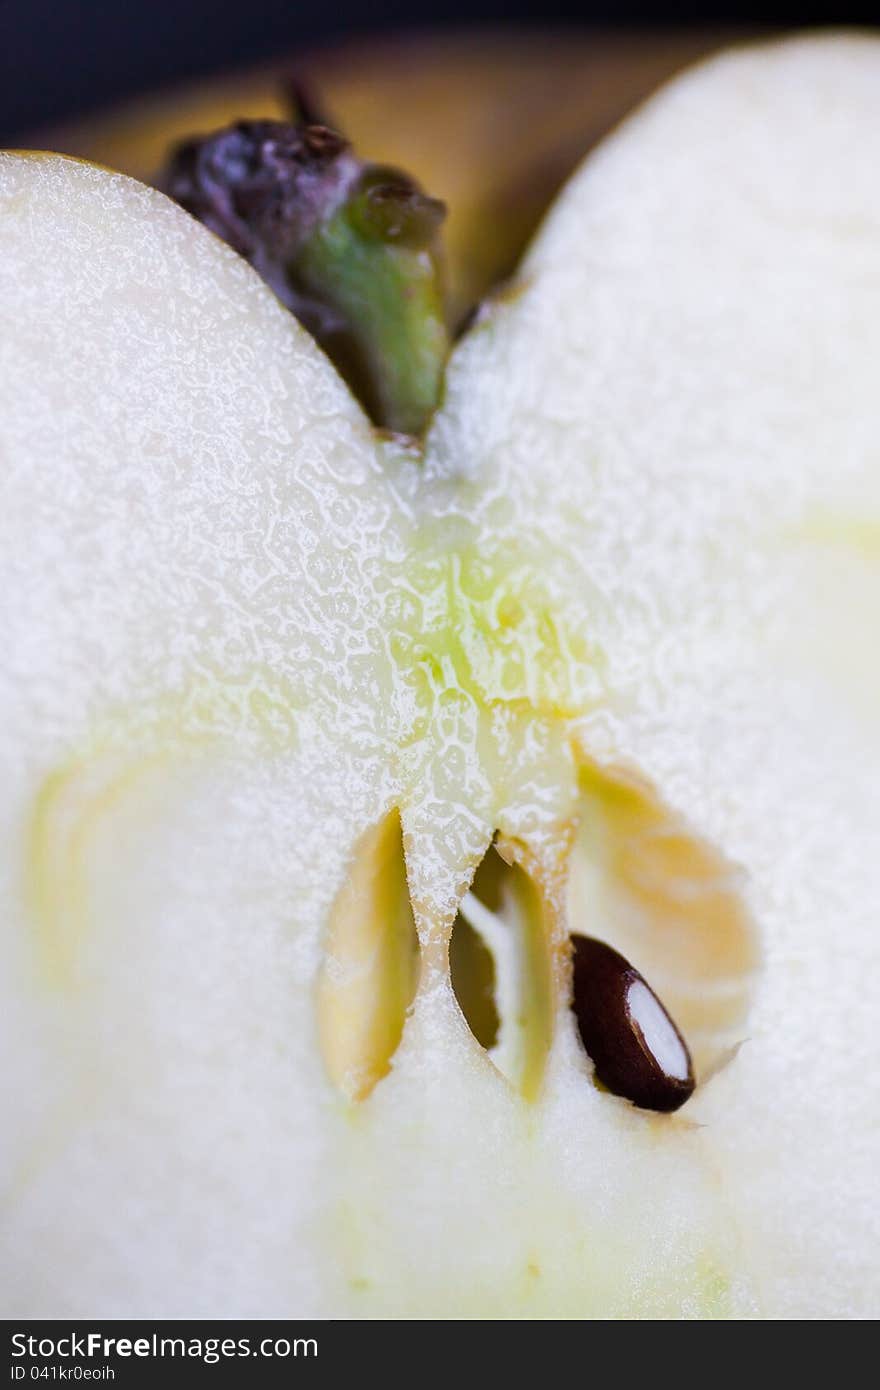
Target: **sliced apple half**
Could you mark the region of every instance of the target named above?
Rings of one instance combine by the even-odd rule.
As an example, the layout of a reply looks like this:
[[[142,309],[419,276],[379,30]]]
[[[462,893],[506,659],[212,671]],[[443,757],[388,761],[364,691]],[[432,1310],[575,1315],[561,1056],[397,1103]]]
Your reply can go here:
[[[728,54],[681,78],[626,124],[572,179],[530,251],[513,294],[485,312],[457,351],[423,453],[377,436],[315,345],[239,258],[160,195],[124,177],[58,157],[0,156],[0,400],[2,637],[3,1137],[5,1312],[10,1316],[843,1317],[871,1312],[878,1098],[872,1055],[880,898],[880,487],[876,367],[880,354],[880,42],[838,35]],[[686,1110],[653,1115],[598,1085],[571,1004],[570,934],[607,941],[640,969],[691,1042],[698,1087]]]

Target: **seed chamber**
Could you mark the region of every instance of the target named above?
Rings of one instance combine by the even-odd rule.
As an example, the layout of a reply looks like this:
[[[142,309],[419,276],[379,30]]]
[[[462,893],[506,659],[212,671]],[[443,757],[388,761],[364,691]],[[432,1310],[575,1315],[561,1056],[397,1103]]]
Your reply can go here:
[[[554,1008],[551,956],[553,934],[552,907],[536,879],[523,864],[517,848],[497,838],[479,865],[468,892],[463,897],[451,931],[449,957],[452,988],[470,1030],[499,1071],[529,1100],[538,1093],[551,1042]]]
[[[743,900],[743,872],[690,828],[645,782],[626,773],[608,773],[590,765],[582,770],[577,830],[569,862],[566,903],[569,932],[606,941],[632,963],[656,993],[686,1039],[699,1079],[718,1069],[743,1037],[759,955],[757,932]]]

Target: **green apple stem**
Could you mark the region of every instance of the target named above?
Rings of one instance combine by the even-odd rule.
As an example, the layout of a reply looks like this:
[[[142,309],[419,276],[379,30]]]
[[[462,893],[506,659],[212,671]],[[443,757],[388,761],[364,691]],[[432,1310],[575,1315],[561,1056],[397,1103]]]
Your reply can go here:
[[[438,403],[449,345],[437,235],[444,207],[395,176],[393,181],[380,170],[367,172],[332,216],[318,224],[289,264],[288,272],[302,292],[335,309],[341,318],[341,331],[326,333],[323,345],[352,384],[376,423],[407,434],[419,434]]]
[[[440,230],[446,208],[401,171],[358,161],[345,141],[324,125],[249,120],[182,145],[173,152],[160,183],[169,194],[248,259],[327,352],[377,425],[406,435],[421,435],[440,398],[450,339],[446,318]]]

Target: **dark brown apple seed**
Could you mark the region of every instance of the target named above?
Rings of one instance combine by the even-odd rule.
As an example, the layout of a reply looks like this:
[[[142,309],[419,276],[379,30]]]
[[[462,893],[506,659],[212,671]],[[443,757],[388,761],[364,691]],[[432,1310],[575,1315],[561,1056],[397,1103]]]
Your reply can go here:
[[[597,1078],[609,1090],[641,1108],[662,1112],[674,1112],[688,1100],[696,1086],[689,1049],[671,1016],[642,976],[620,953],[599,940],[573,935],[573,1010],[584,1047],[594,1064]]]

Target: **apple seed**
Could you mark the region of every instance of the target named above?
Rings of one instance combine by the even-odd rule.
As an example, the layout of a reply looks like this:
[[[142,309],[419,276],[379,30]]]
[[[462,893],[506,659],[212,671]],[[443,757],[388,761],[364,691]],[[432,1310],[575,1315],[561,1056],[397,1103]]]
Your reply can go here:
[[[612,1093],[624,1097],[640,1108],[663,1112],[674,1112],[688,1100],[696,1086],[689,1049],[667,1010],[638,971],[616,950],[597,939],[576,935],[571,937],[573,948],[573,1008],[580,1036],[595,1067],[597,1077]]]

